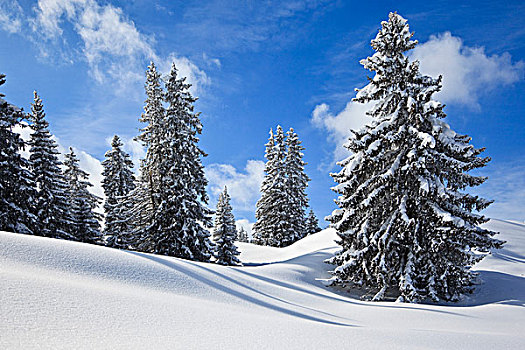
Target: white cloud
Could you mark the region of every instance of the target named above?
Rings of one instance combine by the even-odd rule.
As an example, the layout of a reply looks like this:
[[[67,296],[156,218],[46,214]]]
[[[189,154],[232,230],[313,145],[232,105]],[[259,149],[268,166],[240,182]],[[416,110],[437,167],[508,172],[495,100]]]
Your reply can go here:
[[[330,107],[326,104],[317,105],[312,113],[312,123],[317,127],[327,132],[328,133],[327,138],[330,142],[336,145],[334,152],[334,160],[338,161],[348,156],[348,152],[343,146],[343,145],[351,135],[350,129],[357,130],[364,126],[370,119],[365,113],[370,109],[370,104],[364,104],[356,103],[349,101],[343,111],[342,111],[335,115],[330,112]]]
[[[436,98],[450,104],[452,103],[466,105],[470,107],[479,108],[479,99],[482,94],[492,90],[499,86],[511,84],[521,79],[523,75],[524,65],[523,61],[513,63],[510,54],[506,53],[499,55],[486,55],[484,47],[471,47],[464,45],[461,38],[452,36],[449,31],[435,36],[431,36],[428,42],[416,46],[410,58],[420,60],[420,69],[423,74],[435,77],[443,74],[443,88]]]
[[[232,206],[235,211],[254,211],[256,202],[259,198],[260,194],[260,186],[264,177],[264,162],[257,160],[248,160],[243,173],[237,171],[232,165],[226,164],[212,164],[206,167],[206,176],[209,182],[209,188],[210,196],[217,198],[219,194],[223,191],[225,185],[228,187],[228,192],[232,200]]]
[[[0,0],[0,27],[1,29],[10,33],[16,33],[21,31],[22,26],[22,22],[23,10],[19,4],[16,0]]]
[[[479,108],[479,99],[482,94],[501,85],[511,84],[517,81],[522,77],[525,64],[521,61],[513,63],[509,54],[487,56],[482,48],[474,48],[465,46],[460,38],[452,36],[449,32],[436,36],[432,36],[429,41],[417,46],[410,58],[420,60],[420,69],[423,74],[434,76],[443,75],[443,89],[435,98],[448,104],[456,104],[465,105],[472,108]],[[323,103],[316,106],[312,114],[312,124],[322,130],[328,132],[328,140],[335,145],[334,156],[335,160],[340,160],[346,156],[347,152],[342,146],[351,135],[350,129],[359,129],[370,119],[364,113],[371,108],[371,104],[360,104],[349,101],[343,111],[336,114],[331,113],[328,105]]]

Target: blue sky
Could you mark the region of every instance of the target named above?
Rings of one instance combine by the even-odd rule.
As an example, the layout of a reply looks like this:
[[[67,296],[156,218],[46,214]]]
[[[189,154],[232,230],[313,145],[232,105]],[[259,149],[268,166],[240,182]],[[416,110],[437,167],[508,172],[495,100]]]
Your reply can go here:
[[[337,171],[336,161],[346,156],[340,145],[349,134],[349,128],[362,126],[365,107],[350,103],[355,88],[365,86],[367,73],[358,62],[372,53],[369,43],[390,11],[396,11],[406,18],[420,43],[412,55],[421,61],[421,71],[434,76],[444,74],[444,89],[437,98],[446,104],[447,120],[455,131],[473,136],[473,145],[487,147],[486,153],[494,160],[479,173],[490,177],[487,183],[474,191],[496,201],[485,214],[501,218],[525,221],[525,135],[522,125],[525,120],[524,84],[525,28],[523,24],[525,5],[520,1],[438,1],[427,4],[422,1],[200,1],[0,0],[0,72],[7,74],[7,83],[1,88],[8,101],[29,110],[33,89],[37,90],[43,99],[52,130],[63,147],[73,146],[80,152],[84,166],[95,176],[113,133],[118,133],[127,143],[127,149],[137,161],[141,155],[140,148],[132,142],[139,126],[138,117],[142,111],[144,71],[152,58],[165,73],[173,60],[193,84],[204,126],[201,145],[209,155],[204,161],[210,183],[211,206],[225,183],[229,186],[237,219],[251,222],[262,176],[264,146],[270,129],[280,123],[285,129],[294,127],[304,144],[308,175],[312,178],[309,191],[312,206],[320,218],[334,210],[331,171]]]

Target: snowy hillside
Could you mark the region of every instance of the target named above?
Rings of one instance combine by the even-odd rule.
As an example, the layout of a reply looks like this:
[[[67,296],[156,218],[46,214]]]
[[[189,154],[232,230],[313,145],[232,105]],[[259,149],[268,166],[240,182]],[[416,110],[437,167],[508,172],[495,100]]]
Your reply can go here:
[[[465,349],[524,348],[525,290],[525,225],[493,219],[487,226],[502,233],[498,238],[509,241],[504,249],[495,252],[476,267],[484,283],[475,294],[459,305],[444,306],[362,302],[323,286],[319,278],[327,278],[330,267],[322,262],[338,249],[333,241],[337,235],[329,229],[308,237],[287,248],[262,247],[240,243],[241,259],[248,267],[227,267],[141,253],[122,251],[80,243],[0,232],[0,349],[19,348],[196,348],[235,349],[272,348],[300,349],[402,348]]]

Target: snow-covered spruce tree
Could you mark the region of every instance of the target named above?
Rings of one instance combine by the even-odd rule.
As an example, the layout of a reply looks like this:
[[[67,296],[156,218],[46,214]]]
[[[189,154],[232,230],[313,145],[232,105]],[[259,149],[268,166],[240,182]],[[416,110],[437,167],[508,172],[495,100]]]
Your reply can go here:
[[[123,145],[119,137],[115,135],[111,144],[111,150],[107,151],[105,155],[105,159],[102,163],[103,169],[102,176],[103,174],[102,186],[104,190],[105,196],[104,210],[105,214],[105,224],[103,232],[104,236],[104,245],[117,248],[128,248],[132,240],[132,225],[129,216],[132,209],[132,203],[128,197],[130,193],[135,187],[135,178],[132,171],[133,165],[128,154],[121,149]]]
[[[306,236],[307,234],[305,210],[308,205],[308,201],[306,189],[310,180],[306,174],[304,168],[306,164],[302,159],[304,148],[299,140],[297,135],[291,127],[287,134],[286,140],[287,150],[285,161],[286,185],[286,191],[288,196],[289,204],[287,215],[289,224],[289,232],[288,237],[290,238],[287,244],[290,244]]]
[[[13,128],[19,125],[24,116],[22,111],[18,108],[10,104],[3,99],[4,95],[0,93],[0,212],[0,231],[5,231],[31,234],[37,229],[36,224],[36,219],[31,205],[36,197],[36,187],[29,169],[30,164],[28,160],[22,157],[21,152],[25,146],[24,142],[18,133],[13,132]],[[5,83],[5,75],[0,74],[0,86]]]
[[[214,229],[212,238],[215,244],[215,256],[217,264],[226,265],[236,265],[240,263],[239,259],[237,257],[239,253],[234,243],[237,237],[237,232],[235,224],[235,220],[232,212],[232,208],[230,204],[230,197],[225,186],[223,193],[220,194],[217,205]]]
[[[477,226],[489,220],[471,211],[486,208],[491,202],[466,193],[466,187],[481,185],[487,178],[468,174],[469,170],[482,167],[491,159],[478,157],[484,148],[477,149],[469,144],[470,137],[457,134],[442,120],[445,116],[442,104],[432,99],[433,93],[439,91],[441,78],[435,79],[420,74],[417,60],[411,63],[404,53],[416,46],[405,19],[392,12],[371,44],[376,54],[361,61],[365,68],[375,73],[369,84],[358,92],[355,102],[377,102],[367,114],[374,119],[361,130],[355,131],[345,146],[352,152],[351,156],[339,163],[343,168],[340,173],[332,175],[338,184],[333,190],[340,195],[336,201],[339,207],[328,219],[339,233],[342,250],[328,261],[336,265],[332,283],[361,287],[373,295],[372,300],[381,300],[390,294],[403,302],[417,302],[427,300],[458,300],[462,294],[471,290],[473,275],[469,268],[485,256],[476,252],[488,252],[490,248],[501,246],[503,242],[491,238],[495,233]]]
[[[100,198],[89,192],[88,188],[92,186],[88,181],[88,174],[79,168],[79,160],[70,146],[70,152],[65,155],[65,160],[64,164],[66,168],[64,174],[68,186],[67,193],[70,209],[70,217],[71,223],[68,231],[76,240],[87,243],[98,243],[101,238],[99,221],[102,219],[102,216],[94,211],[100,202]]]
[[[146,139],[147,153],[141,170],[146,178],[154,206],[152,221],[146,228],[141,248],[154,253],[202,261],[209,261],[213,248],[207,227],[211,226],[210,210],[203,205],[208,201],[205,187],[207,183],[200,157],[207,155],[197,146],[202,128],[198,113],[193,112],[193,104],[196,100],[189,92],[190,84],[185,83],[185,78],[178,79],[174,63],[165,84],[164,100],[167,105],[164,115],[157,121],[150,121],[150,135],[141,135],[140,140]]]
[[[46,121],[42,101],[35,90],[34,95],[34,101],[32,104],[30,117],[32,133],[29,140],[30,150],[30,158],[31,168],[37,188],[37,196],[34,204],[37,221],[37,225],[34,234],[48,237],[57,238],[72,239],[67,230],[70,225],[69,216],[69,207],[67,199],[67,187],[58,157],[57,142],[53,139],[49,129],[49,123]]]
[[[239,242],[248,243],[249,241],[248,235],[245,229],[241,226],[239,230],[238,228],[237,241]]]
[[[311,208],[306,219],[306,229],[307,235],[310,235],[318,232],[322,230],[319,226],[318,220],[315,214]]]
[[[261,197],[256,205],[256,221],[254,225],[254,234],[253,243],[261,245],[266,245],[278,247],[283,247],[293,243],[294,236],[290,234],[289,211],[290,213],[290,202],[286,188],[286,175],[285,166],[286,148],[282,126],[277,126],[276,135],[270,129],[270,137],[266,147],[266,151],[265,156],[267,160],[265,167],[266,174],[261,186]]]
[[[154,185],[159,183],[158,178],[153,178],[159,174],[156,167],[158,163],[155,158],[156,154],[149,153],[146,158],[141,161],[138,181],[136,187],[129,194],[126,198],[126,202],[130,209],[128,213],[128,218],[132,225],[132,232],[129,243],[136,249],[146,251],[145,241],[147,234],[146,229],[152,224],[155,211],[159,204],[159,197],[158,199],[159,190]],[[153,62],[151,62],[146,73],[145,92],[147,97],[145,101],[144,111],[140,117],[139,121],[146,124],[140,131],[141,132],[135,139],[140,141],[146,149],[155,148],[155,145],[161,138],[165,116],[165,109],[163,105],[163,91],[161,85],[161,76]]]
[[[161,183],[158,177],[161,173],[158,168],[162,161],[162,154],[158,152],[152,152],[158,148],[165,133],[166,111],[163,105],[163,91],[161,85],[161,75],[157,70],[155,64],[151,62],[146,73],[146,80],[145,87],[146,97],[144,110],[139,121],[146,124],[136,139],[142,143],[147,150],[151,149],[152,151],[148,151],[146,158],[142,160],[140,172],[141,173],[140,180],[143,184],[143,189],[150,193],[144,200],[149,200],[152,211],[154,212],[160,203],[159,195],[160,191],[158,187]],[[153,213],[148,216],[152,217]]]

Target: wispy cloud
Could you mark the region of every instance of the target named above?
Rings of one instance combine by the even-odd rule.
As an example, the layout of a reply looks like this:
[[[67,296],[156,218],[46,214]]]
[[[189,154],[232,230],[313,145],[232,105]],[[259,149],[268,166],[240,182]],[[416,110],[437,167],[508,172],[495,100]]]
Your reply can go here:
[[[33,31],[40,39],[37,43],[46,57],[53,56],[57,49],[71,61],[75,62],[78,50],[82,57],[88,64],[91,74],[97,82],[102,83],[118,80],[122,83],[129,83],[138,82],[143,79],[139,69],[143,61],[157,58],[152,46],[153,39],[140,33],[133,22],[124,15],[121,9],[110,4],[100,5],[96,0],[39,0],[34,9],[35,17],[28,19],[32,26]],[[73,30],[80,39],[78,43],[70,38],[77,38],[64,33],[67,24],[71,25]]]
[[[157,53],[155,38],[139,31],[133,21],[127,17],[121,8],[108,3],[95,0],[39,0],[33,8],[25,13],[17,1],[0,1],[0,29],[13,33],[18,33],[34,43],[40,51],[42,58],[52,63],[73,64],[80,62],[87,63],[91,77],[100,85],[108,85],[117,93],[127,93],[131,90],[140,91],[144,78],[144,70],[150,60],[156,61],[161,66],[168,66],[162,71],[167,73],[172,62],[176,63],[182,76],[186,76],[193,85],[193,92],[209,84],[210,80],[204,71],[200,69],[189,58],[172,53],[162,56]]]
[[[23,10],[19,4],[16,0],[0,0],[0,27],[1,29],[10,33],[15,33],[20,32],[22,28],[22,24]]]

